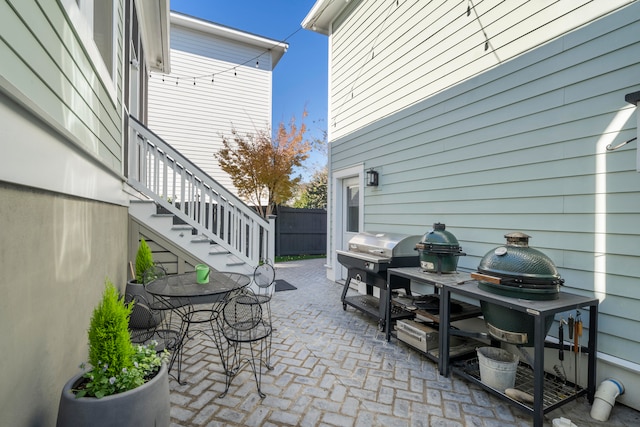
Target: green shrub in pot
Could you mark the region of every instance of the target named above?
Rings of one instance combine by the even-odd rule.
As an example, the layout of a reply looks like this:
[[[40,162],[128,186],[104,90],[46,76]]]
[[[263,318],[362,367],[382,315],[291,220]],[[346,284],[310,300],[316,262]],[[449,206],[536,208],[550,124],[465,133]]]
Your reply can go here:
[[[140,241],[139,246],[136,257],[135,268],[136,279],[137,283],[144,283],[143,277],[145,272],[150,268],[154,266],[153,255],[149,246],[143,237]]]
[[[57,423],[57,427],[70,426],[90,426],[139,425],[168,426],[170,419],[170,408],[168,375],[166,363],[167,351],[157,354],[154,342],[147,346],[135,345],[131,343],[128,327],[129,317],[133,307],[132,303],[127,304],[112,283],[107,280],[102,300],[94,310],[88,334],[89,342],[89,364],[80,367],[89,369],[73,377],[64,386],[61,395]]]

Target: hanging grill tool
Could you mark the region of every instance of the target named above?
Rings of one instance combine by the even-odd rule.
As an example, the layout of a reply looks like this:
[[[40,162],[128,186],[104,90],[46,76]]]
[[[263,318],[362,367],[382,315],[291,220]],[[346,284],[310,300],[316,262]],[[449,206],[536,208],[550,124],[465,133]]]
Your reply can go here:
[[[559,351],[558,358],[560,362],[561,372],[557,369],[555,369],[556,373],[560,377],[562,377],[564,383],[566,383],[566,373],[564,365],[564,329],[563,325],[568,323],[561,317],[559,324],[558,331],[559,347]]]

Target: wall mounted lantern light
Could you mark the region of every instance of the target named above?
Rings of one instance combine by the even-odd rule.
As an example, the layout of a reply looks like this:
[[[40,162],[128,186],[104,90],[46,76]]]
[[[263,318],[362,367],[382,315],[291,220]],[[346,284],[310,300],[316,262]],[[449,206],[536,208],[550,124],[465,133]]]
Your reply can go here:
[[[366,173],[366,185],[369,186],[378,186],[378,172],[371,168]]]

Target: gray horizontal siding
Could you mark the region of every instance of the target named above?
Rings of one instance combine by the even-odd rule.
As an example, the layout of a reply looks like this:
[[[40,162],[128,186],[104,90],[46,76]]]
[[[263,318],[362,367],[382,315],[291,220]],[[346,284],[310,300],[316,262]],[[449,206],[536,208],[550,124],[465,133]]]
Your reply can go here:
[[[104,86],[59,3],[54,2],[10,1],[0,1],[0,26],[2,33],[0,48],[2,77],[13,89],[14,94],[20,93],[20,101],[24,102],[46,121],[73,138],[74,143],[101,160],[106,165],[118,173],[122,173],[122,123],[120,117],[120,99],[113,100]],[[118,76],[122,72],[119,65]]]
[[[332,57],[330,107],[334,136],[340,137],[378,119],[386,116],[502,64],[528,50],[534,49],[563,34],[628,3],[624,0],[605,2],[584,1],[568,2],[541,1],[512,3],[487,0],[470,3],[466,1],[431,2],[407,1],[397,3],[379,0],[358,3],[351,14],[337,23],[332,36]],[[468,5],[474,6],[467,16]],[[489,50],[484,48],[485,42],[489,42]]]
[[[636,142],[610,153],[604,149],[609,142],[616,144],[637,135],[635,108],[624,101],[624,95],[638,90],[640,71],[640,5],[635,3],[622,10],[440,92],[427,99],[332,142],[330,162],[333,171],[363,162],[365,170],[373,166],[380,174],[380,187],[365,189],[365,230],[380,230],[410,234],[423,234],[436,222],[444,222],[457,237],[467,255],[460,259],[460,267],[475,269],[484,253],[504,243],[504,233],[520,230],[532,236],[531,245],[551,257],[566,280],[564,290],[589,296],[601,289],[599,350],[633,362],[640,351],[639,317],[636,311],[640,305],[640,227],[640,176],[636,171]]]

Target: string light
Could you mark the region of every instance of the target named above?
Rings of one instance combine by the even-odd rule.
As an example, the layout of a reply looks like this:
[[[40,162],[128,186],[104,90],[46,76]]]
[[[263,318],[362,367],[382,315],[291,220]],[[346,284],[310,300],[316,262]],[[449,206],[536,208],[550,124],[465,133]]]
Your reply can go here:
[[[214,78],[215,74],[223,74],[232,70],[233,70],[234,76],[237,76],[237,66],[241,66],[249,64],[255,60],[255,67],[259,69],[259,59],[262,55],[271,53],[273,47],[280,46],[304,28],[301,26],[296,29],[296,30],[289,34],[286,38],[261,52],[260,54],[236,66],[230,67],[229,68],[216,73],[208,74],[197,76],[167,76],[167,78],[176,78],[176,86],[178,83],[178,79],[181,77],[194,80],[194,85],[196,85],[195,81],[202,78],[207,78],[211,75],[211,83],[214,83]],[[288,51],[287,50],[287,46],[284,46],[284,52]],[[163,73],[163,83],[165,80],[165,76]]]
[[[480,25],[482,33],[483,33],[485,40],[484,47],[484,51],[488,51],[490,46],[489,45],[489,38],[481,22],[472,0],[468,0],[467,12],[467,16],[470,16],[472,8],[476,16],[476,19]]]
[[[374,59],[375,55],[375,48],[377,44],[377,41],[385,27],[387,21],[393,9],[392,7],[393,3],[387,8],[387,14],[379,28],[378,32],[374,39],[372,43],[371,54],[371,59],[367,60],[368,55],[364,57],[365,61],[370,61]],[[354,90],[366,64],[366,63],[359,67],[358,73],[353,81],[350,91],[350,98],[353,99],[354,97]],[[336,110],[335,116],[339,115],[345,103],[349,100],[346,95],[342,98],[342,102]],[[396,5],[399,6],[399,1],[396,1]],[[334,128],[337,122],[334,119]]]

